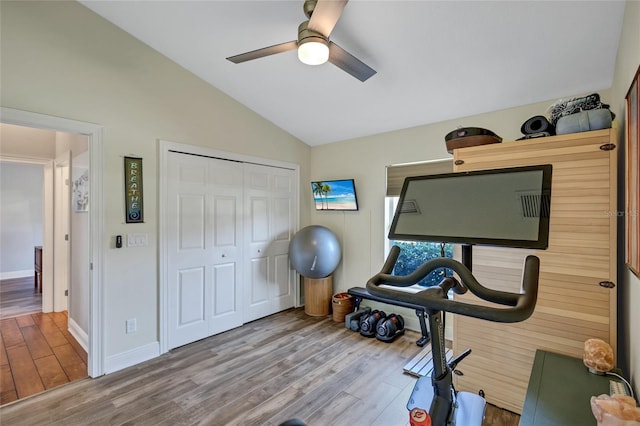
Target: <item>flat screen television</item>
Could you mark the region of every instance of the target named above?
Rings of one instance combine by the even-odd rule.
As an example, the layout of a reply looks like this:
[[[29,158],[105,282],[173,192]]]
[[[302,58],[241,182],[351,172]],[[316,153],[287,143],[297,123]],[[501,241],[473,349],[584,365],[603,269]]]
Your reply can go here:
[[[317,181],[311,182],[311,188],[314,200],[316,210],[331,210],[358,211],[358,205],[354,179],[344,179],[342,180],[333,180]]]
[[[427,241],[542,249],[548,247],[552,165],[547,165],[520,167],[411,177],[405,179],[388,237],[393,240]]]

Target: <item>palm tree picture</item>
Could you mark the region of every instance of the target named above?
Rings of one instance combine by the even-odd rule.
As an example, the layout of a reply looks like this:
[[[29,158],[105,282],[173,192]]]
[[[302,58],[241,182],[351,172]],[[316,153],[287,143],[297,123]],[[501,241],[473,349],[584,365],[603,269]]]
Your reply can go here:
[[[316,181],[312,182],[312,191],[314,198],[315,206],[316,210],[358,210],[355,192],[354,180],[350,179],[348,180],[324,181]]]

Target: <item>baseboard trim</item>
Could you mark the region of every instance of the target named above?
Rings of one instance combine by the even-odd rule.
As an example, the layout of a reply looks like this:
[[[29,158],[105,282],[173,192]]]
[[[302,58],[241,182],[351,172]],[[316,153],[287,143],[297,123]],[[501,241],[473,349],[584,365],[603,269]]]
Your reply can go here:
[[[35,277],[34,276],[34,270],[21,270],[23,271],[18,271],[0,272],[0,280],[19,278]]]
[[[106,357],[104,369],[105,374],[109,374],[140,363],[157,357],[160,355],[160,351],[159,342],[155,342],[118,354]]]
[[[88,352],[88,346],[89,348],[88,339],[88,335],[72,318],[68,318],[68,331],[76,340],[85,351]]]

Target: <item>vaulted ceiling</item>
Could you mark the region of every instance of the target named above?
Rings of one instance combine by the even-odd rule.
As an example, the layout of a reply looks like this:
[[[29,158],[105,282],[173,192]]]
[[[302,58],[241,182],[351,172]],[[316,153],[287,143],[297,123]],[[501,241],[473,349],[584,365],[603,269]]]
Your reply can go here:
[[[84,5],[273,123],[312,146],[416,126],[611,88],[625,4],[621,1],[452,1],[352,0],[346,6],[329,39],[378,72],[363,83],[330,63],[317,66],[303,65],[294,50],[239,64],[225,60],[229,56],[296,39],[298,26],[305,18],[302,0],[272,1],[133,1],[81,1]]]

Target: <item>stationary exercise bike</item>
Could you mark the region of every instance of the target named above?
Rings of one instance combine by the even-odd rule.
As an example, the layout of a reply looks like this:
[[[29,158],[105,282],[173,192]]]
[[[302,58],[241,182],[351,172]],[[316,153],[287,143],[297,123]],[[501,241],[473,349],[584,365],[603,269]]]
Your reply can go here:
[[[496,322],[512,323],[522,321],[532,315],[537,299],[539,267],[539,258],[531,255],[525,259],[522,283],[523,293],[513,293],[489,289],[479,283],[466,265],[471,265],[471,246],[463,246],[463,263],[447,258],[438,258],[425,262],[411,274],[404,276],[395,276],[391,274],[400,252],[399,246],[393,246],[381,271],[369,280],[366,285],[368,291],[376,296],[423,306],[428,320],[434,369],[431,378],[422,377],[417,382],[407,408],[423,408],[429,412],[433,426],[480,426],[483,420],[486,402],[482,396],[466,392],[458,392],[453,388],[452,373],[461,360],[470,354],[471,350],[466,351],[447,363],[445,356],[443,318],[443,311]],[[440,268],[447,268],[456,272],[460,278],[446,277],[439,284],[416,293],[411,293],[395,289],[392,287],[407,287],[415,284],[431,272]],[[464,302],[449,300],[448,295],[450,290],[458,294],[463,294],[468,290],[480,299],[501,305],[511,306],[507,308],[476,305]]]

